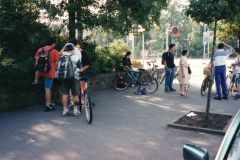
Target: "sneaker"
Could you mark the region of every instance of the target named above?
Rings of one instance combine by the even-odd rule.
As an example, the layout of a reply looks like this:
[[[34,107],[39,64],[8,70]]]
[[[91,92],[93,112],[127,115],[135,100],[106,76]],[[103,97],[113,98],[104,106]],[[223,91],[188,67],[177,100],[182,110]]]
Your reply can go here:
[[[73,114],[74,116],[78,116],[80,113],[80,112],[77,108],[73,110]]]
[[[221,99],[228,100],[228,97],[226,96],[225,97],[221,97],[223,98]]]
[[[222,98],[218,96],[215,96],[214,99],[217,100],[221,100]]]
[[[32,82],[32,85],[38,85],[40,84],[36,81]]]
[[[67,116],[68,114],[68,109],[64,109],[62,113],[62,116]]]
[[[240,98],[240,95],[237,94],[237,95],[232,98],[235,100],[236,100]]]
[[[45,112],[54,111],[55,109],[53,106],[49,105],[50,106],[45,106],[44,112],[45,110]]]
[[[176,90],[172,88],[170,89],[169,90],[169,91],[176,92]]]

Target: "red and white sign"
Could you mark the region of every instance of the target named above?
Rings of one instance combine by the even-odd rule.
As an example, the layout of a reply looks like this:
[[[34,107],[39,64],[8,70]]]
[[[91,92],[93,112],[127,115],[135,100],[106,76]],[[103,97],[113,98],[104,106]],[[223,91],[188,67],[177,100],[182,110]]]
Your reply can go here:
[[[176,36],[176,37],[180,35],[180,31],[178,26],[172,26],[170,30],[171,30],[171,32],[172,36]]]

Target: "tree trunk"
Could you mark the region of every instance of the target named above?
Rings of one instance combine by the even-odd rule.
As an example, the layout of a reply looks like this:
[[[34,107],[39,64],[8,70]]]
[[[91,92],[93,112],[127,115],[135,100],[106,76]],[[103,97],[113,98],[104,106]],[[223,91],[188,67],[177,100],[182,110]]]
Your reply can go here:
[[[216,38],[217,24],[217,20],[215,20],[214,25],[214,32],[213,45],[211,59],[211,67],[210,80],[208,94],[207,98],[207,102],[205,116],[205,121],[208,121],[209,116],[210,104],[211,98],[212,88],[214,76],[213,60],[214,53],[216,44]]]
[[[69,6],[68,10],[69,18],[69,22],[68,26],[69,32],[69,39],[74,39],[75,37],[76,32],[75,29],[75,11],[73,5],[74,7],[74,0],[69,0]]]

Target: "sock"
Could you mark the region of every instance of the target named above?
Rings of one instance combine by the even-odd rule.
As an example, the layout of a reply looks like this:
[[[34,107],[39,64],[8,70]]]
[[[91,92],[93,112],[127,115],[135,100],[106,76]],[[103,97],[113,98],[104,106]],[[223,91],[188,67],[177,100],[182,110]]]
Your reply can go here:
[[[50,103],[48,102],[46,102],[46,106],[50,106]]]
[[[38,80],[34,80],[34,83],[38,83]]]

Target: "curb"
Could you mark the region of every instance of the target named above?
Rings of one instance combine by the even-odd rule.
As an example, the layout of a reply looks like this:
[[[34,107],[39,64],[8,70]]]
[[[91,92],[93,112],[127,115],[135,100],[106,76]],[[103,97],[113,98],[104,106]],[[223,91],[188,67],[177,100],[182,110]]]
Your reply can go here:
[[[200,127],[188,126],[189,125],[175,124],[173,123],[177,121],[182,117],[178,118],[178,119],[173,121],[172,123],[168,124],[167,123],[167,127],[178,129],[188,130],[193,131],[197,131],[207,133],[218,135],[220,135],[224,136],[229,126],[229,125],[234,117],[234,115],[226,114],[222,114],[220,115],[232,116],[232,117],[226,125],[223,130],[212,129]],[[184,117],[186,115],[191,112],[200,112],[198,111],[191,111],[186,114],[184,114],[184,116],[181,116]],[[217,112],[216,114],[218,114]]]

